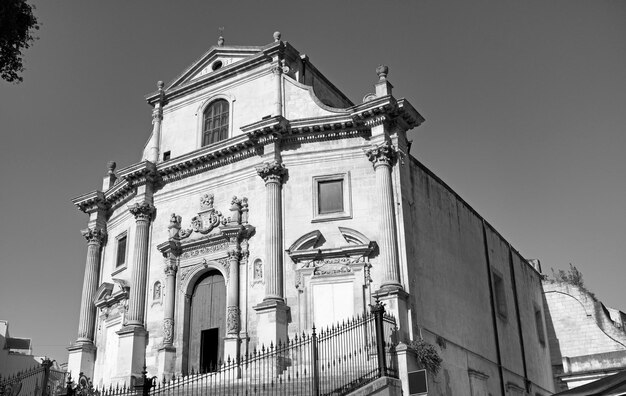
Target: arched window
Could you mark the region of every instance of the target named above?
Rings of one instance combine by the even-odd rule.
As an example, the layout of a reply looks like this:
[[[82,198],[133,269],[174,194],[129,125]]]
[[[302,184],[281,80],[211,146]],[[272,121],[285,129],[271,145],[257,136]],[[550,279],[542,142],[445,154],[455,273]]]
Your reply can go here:
[[[215,143],[228,138],[229,114],[229,104],[224,98],[213,102],[204,110],[203,117],[203,133],[202,146],[204,146]]]

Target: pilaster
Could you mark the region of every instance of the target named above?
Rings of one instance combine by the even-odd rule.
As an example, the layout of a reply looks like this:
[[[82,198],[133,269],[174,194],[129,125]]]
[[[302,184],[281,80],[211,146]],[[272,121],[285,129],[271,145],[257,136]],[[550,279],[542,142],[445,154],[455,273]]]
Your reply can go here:
[[[289,307],[284,303],[283,284],[283,257],[282,234],[282,185],[287,175],[287,170],[282,163],[274,160],[263,164],[257,167],[258,174],[264,180],[266,188],[266,217],[265,250],[266,261],[265,274],[265,295],[263,301],[254,308],[257,312],[259,322],[257,329],[259,341],[267,344],[271,342],[275,344],[280,340],[286,341]]]
[[[380,260],[383,268],[383,277],[381,283],[381,289],[401,289],[398,254],[395,207],[393,193],[392,173],[392,168],[397,159],[397,154],[394,147],[388,143],[384,143],[372,147],[366,150],[366,154],[373,165],[375,172],[376,183],[375,185],[380,209],[378,214],[380,237],[379,241],[380,251]]]
[[[155,211],[154,206],[146,202],[141,203],[137,203],[129,207],[129,211],[135,216],[136,222],[136,228],[134,246],[135,254],[135,258],[131,277],[132,281],[131,286],[131,292],[129,300],[129,308],[126,325],[132,327],[143,327],[144,323],[147,272],[149,232],[150,222]]]

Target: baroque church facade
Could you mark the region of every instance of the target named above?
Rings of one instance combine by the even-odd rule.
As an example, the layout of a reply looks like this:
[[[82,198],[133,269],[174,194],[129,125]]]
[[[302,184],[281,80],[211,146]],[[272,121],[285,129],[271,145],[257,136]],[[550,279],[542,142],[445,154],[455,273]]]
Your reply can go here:
[[[553,390],[549,351],[546,342],[540,274],[503,237],[440,179],[410,155],[407,133],[425,120],[407,100],[394,98],[386,66],[378,66],[374,92],[355,105],[302,54],[275,33],[273,42],[264,46],[225,46],[222,38],[178,77],[146,98],[153,109],[153,129],[140,161],[117,171],[112,162],[101,189],[77,197],[72,202],[90,218],[83,234],[87,241],[87,256],[77,341],[69,348],[69,371],[85,373],[97,386],[123,382],[140,375],[145,363],[149,374],[166,377],[207,369],[219,361],[312,329],[324,327],[367,311],[376,298],[397,318],[399,341],[406,344],[421,337],[435,345],[444,362],[440,374],[429,379],[431,394],[516,394],[548,395]]]

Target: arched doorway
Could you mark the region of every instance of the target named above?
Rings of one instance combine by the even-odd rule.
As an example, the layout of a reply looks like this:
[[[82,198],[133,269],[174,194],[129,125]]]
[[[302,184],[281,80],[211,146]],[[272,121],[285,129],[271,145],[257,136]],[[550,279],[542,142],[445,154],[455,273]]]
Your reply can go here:
[[[201,277],[195,284],[191,298],[190,309],[188,369],[197,372],[207,372],[215,369],[223,356],[223,342],[225,334],[226,302],[226,289],[224,277],[219,271],[212,270]]]

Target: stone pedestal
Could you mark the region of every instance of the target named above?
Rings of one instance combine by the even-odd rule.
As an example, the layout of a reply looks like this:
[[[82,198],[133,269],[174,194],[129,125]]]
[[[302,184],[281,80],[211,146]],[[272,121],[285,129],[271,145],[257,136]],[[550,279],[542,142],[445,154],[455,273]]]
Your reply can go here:
[[[253,307],[257,313],[258,320],[257,327],[257,335],[259,342],[259,348],[262,344],[269,348],[270,343],[276,346],[279,341],[284,343],[287,339],[287,332],[290,314],[290,309],[284,302],[280,301],[267,300]]]
[[[406,344],[401,342],[396,347],[396,353],[398,372],[398,376],[402,384],[402,395],[409,395],[408,376],[408,372],[419,370],[421,368],[418,363],[417,358],[416,352],[409,348]]]
[[[89,378],[93,378],[93,373],[95,361],[96,347],[90,343],[86,343],[84,344],[77,344],[73,345],[68,348],[69,353],[68,360],[68,372],[70,372],[73,378],[77,378],[81,372]]]
[[[141,377],[144,363],[148,332],[142,327],[136,327],[125,327],[118,331],[119,339],[119,347],[117,361],[117,371],[116,376],[112,379],[113,383],[121,384],[125,383],[128,385],[132,384],[133,378],[137,378]]]
[[[159,349],[158,356],[158,367],[157,367],[159,379],[165,378],[167,380],[171,379],[175,372],[176,354],[176,348],[172,346],[164,346]]]
[[[394,335],[396,341],[405,342],[409,340],[410,333],[408,315],[408,295],[403,289],[390,289],[382,288],[374,293],[374,296],[384,304],[386,313],[396,318],[396,324],[398,328],[398,333]]]

